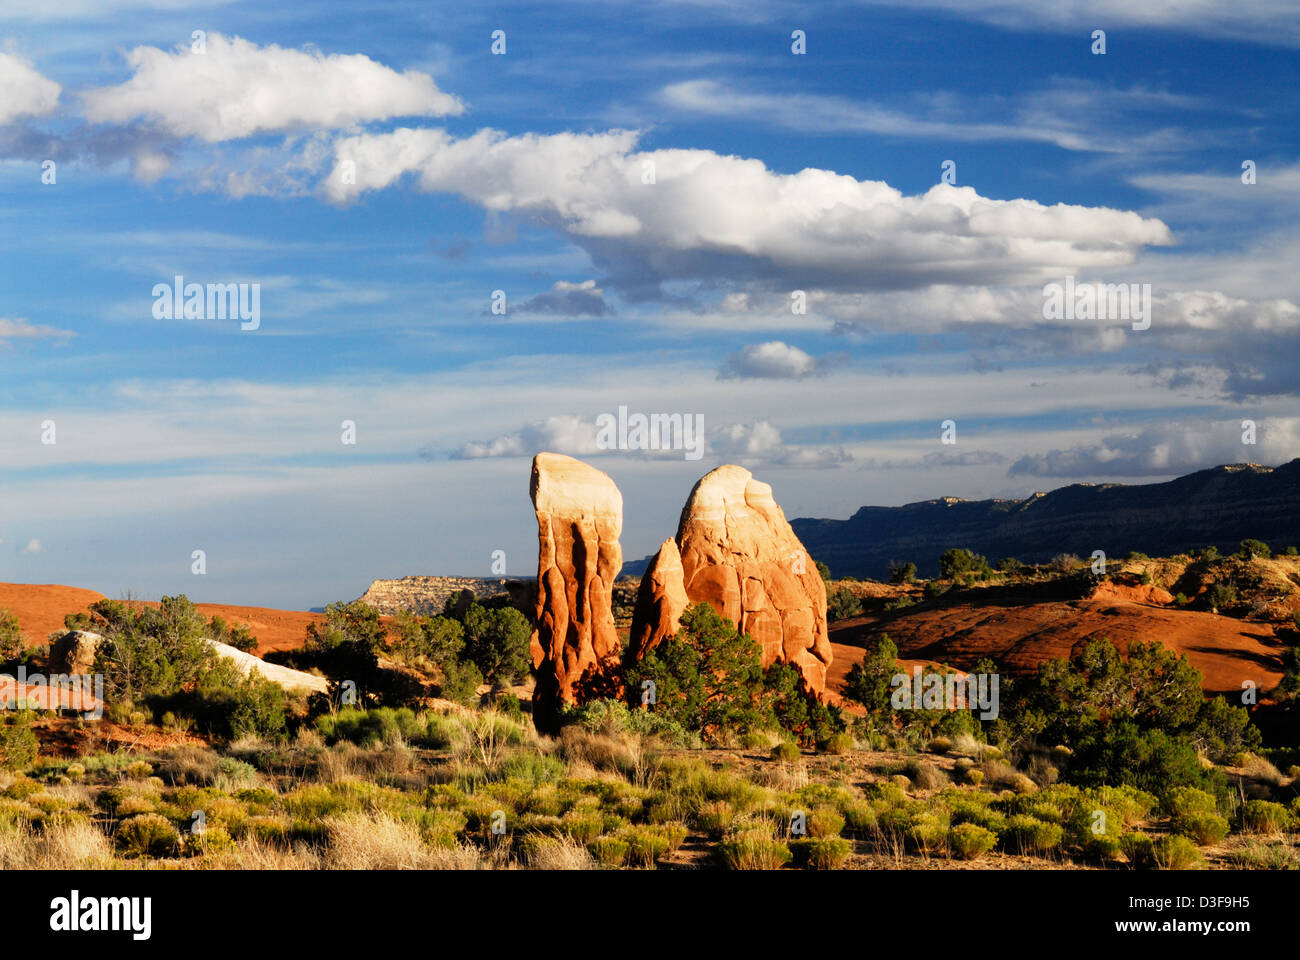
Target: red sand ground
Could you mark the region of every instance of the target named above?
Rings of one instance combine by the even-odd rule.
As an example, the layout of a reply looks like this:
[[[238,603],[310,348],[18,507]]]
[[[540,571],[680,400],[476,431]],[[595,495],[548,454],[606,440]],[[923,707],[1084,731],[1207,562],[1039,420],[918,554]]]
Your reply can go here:
[[[50,633],[64,631],[64,618],[66,614],[84,611],[92,603],[105,597],[96,591],[57,585],[32,585],[0,583],[0,610],[6,610],[16,616],[27,645],[34,646],[46,643]]]
[[[7,610],[17,616],[28,645],[45,644],[50,633],[63,631],[65,614],[84,611],[92,603],[105,597],[101,594],[91,590],[55,585],[31,585],[0,583],[0,610]],[[195,604],[205,617],[219,615],[230,623],[246,625],[259,640],[258,654],[302,646],[308,624],[323,621],[323,614],[219,604]]]
[[[70,683],[71,678],[66,678],[60,683],[51,684],[47,676],[42,683],[17,683],[19,677],[0,675],[0,704],[18,703],[44,710],[73,710],[84,713],[102,712],[103,704],[95,695],[93,684]]]
[[[905,610],[890,614],[849,619],[830,625],[834,658],[828,676],[828,688],[841,691],[851,666],[861,659],[863,647],[885,633],[897,644],[901,658],[940,661],[968,669],[982,656],[991,656],[1013,674],[1032,672],[1041,661],[1055,657],[1068,657],[1090,639],[1107,638],[1125,653],[1132,640],[1155,641],[1188,657],[1189,662],[1204,675],[1203,687],[1209,693],[1240,694],[1242,680],[1253,680],[1262,693],[1279,683],[1282,673],[1279,655],[1285,646],[1269,624],[1242,620],[1101,594],[1085,600],[984,604],[969,602],[935,609]]]
[[[201,603],[196,605],[205,616],[220,616],[230,623],[247,626],[260,642],[255,653],[262,656],[271,651],[297,648],[302,646],[305,639],[307,626],[312,623],[321,623],[325,619],[323,614],[254,607]]]

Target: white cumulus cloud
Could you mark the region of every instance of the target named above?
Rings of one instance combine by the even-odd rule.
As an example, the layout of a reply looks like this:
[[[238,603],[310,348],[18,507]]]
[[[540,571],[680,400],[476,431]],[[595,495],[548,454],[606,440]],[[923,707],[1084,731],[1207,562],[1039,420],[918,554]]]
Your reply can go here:
[[[0,124],[9,122],[21,116],[41,116],[49,113],[56,108],[61,90],[60,85],[40,74],[28,61],[11,54],[0,53]]]
[[[811,468],[832,468],[852,460],[852,456],[841,447],[816,448],[785,443],[779,429],[765,419],[751,422],[731,424],[709,432],[709,452],[719,458],[749,467],[759,465]]]
[[[411,70],[400,73],[361,54],[345,55],[258,45],[243,38],[208,34],[205,53],[194,52],[187,43],[169,52],[155,47],[137,46],[126,55],[133,75],[121,85],[90,90],[83,95],[87,118],[97,123],[123,123],[143,117],[178,137],[196,137],[209,142],[233,140],[259,133],[306,128],[343,128],[358,123],[396,117],[459,114],[464,108],[458,99],[439,90],[430,75]]]
[[[765,343],[747,345],[739,351],[726,357],[719,372],[719,377],[723,379],[741,378],[770,379],[801,379],[818,372],[818,360],[802,350],[781,341],[770,341]]]
[[[401,128],[391,132],[343,137],[336,143],[335,168],[321,186],[326,195],[340,203],[413,174],[420,190],[458,194],[493,212],[522,215],[571,237],[618,283],[651,285],[674,279],[747,279],[789,289],[824,286],[854,289],[912,289],[939,283],[1033,283],[1070,271],[1130,264],[1143,246],[1173,242],[1165,223],[1125,210],[983,198],[972,188],[940,184],[911,197],[886,184],[811,168],[787,175],[771,171],[760,161],[690,148],[635,152],[637,132],[508,136],[490,129],[459,140],[442,130]]]
[[[555,282],[550,290],[532,297],[516,308],[519,312],[552,314],[570,316],[603,316],[610,312],[603,290],[592,279],[576,283],[561,280]]]
[[[597,446],[597,428],[594,422],[583,421],[579,416],[551,416],[543,421],[527,425],[518,432],[499,436],[486,442],[471,442],[462,446],[455,455],[455,459],[476,459],[502,457],[530,457],[541,451],[554,451],[576,456],[596,454],[603,451]]]

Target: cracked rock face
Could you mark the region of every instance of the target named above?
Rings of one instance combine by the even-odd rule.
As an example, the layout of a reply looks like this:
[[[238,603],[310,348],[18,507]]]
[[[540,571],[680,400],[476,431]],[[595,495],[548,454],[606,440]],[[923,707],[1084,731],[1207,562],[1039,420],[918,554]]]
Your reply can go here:
[[[665,542],[643,578],[632,629],[632,654],[639,657],[677,629],[678,605],[707,601],[760,643],[764,667],[776,662],[794,664],[810,691],[823,696],[831,652],[827,628],[825,587],[814,563],[790,527],[768,484],[755,480],[748,470],[732,464],[711,471],[696,484],[682,512],[676,540]]]
[[[535,717],[542,725],[553,725],[561,705],[601,696],[618,695],[617,674],[621,648],[613,617],[612,588],[621,568],[622,497],[608,475],[572,457],[544,452],[534,458],[531,481],[531,493],[539,528],[538,596],[531,650],[538,683],[533,697]]]

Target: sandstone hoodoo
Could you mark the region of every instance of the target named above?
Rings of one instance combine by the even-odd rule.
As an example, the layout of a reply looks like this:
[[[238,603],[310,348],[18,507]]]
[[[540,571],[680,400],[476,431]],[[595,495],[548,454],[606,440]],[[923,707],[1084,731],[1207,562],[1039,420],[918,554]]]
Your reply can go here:
[[[560,705],[596,696],[617,694],[617,672],[620,660],[620,645],[612,610],[612,586],[621,569],[622,496],[608,475],[572,457],[544,452],[534,457],[530,488],[539,528],[538,596],[531,649],[537,680],[534,696],[534,719],[542,726],[552,725]]]
[[[685,588],[681,556],[675,540],[668,538],[650,561],[641,581],[634,610],[629,648],[635,658],[639,658],[678,630],[680,616],[689,604]]]
[[[676,629],[676,618],[667,616],[682,595],[691,603],[707,601],[761,645],[763,666],[778,662],[794,664],[809,690],[822,697],[832,653],[827,630],[825,587],[813,561],[789,525],[768,484],[755,480],[747,469],[728,464],[711,471],[697,483],[683,509],[675,542],[665,542],[644,576],[633,621],[631,654],[639,657]]]

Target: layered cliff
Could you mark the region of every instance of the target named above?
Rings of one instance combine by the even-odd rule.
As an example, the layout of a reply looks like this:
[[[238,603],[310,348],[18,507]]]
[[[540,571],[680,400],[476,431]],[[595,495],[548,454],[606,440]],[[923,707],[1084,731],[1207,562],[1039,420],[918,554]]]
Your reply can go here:
[[[485,578],[438,576],[408,576],[404,578],[375,580],[359,600],[373,606],[386,616],[406,611],[421,615],[442,615],[447,598],[463,590],[468,590],[480,601],[500,602],[514,607],[530,618],[534,615],[536,602],[536,578]],[[624,630],[630,625],[639,581],[636,577],[623,577],[613,584],[612,609],[616,627]]]
[[[950,547],[966,547],[995,561],[1009,555],[1027,562],[1043,562],[1062,552],[1086,556],[1099,549],[1116,558],[1135,550],[1155,556],[1167,556],[1210,545],[1229,551],[1245,538],[1257,538],[1278,546],[1300,543],[1300,461],[1273,468],[1250,464],[1225,465],[1157,484],[1075,484],[1020,500],[971,501],[945,498],[892,507],[863,507],[847,520],[796,518],[790,524],[813,556],[829,565],[835,576],[885,578],[890,562],[915,562],[923,576],[936,574],[938,557]]]
[[[373,582],[359,600],[378,609],[381,614],[390,615],[405,611],[421,615],[442,615],[447,599],[461,591],[468,591],[481,600],[506,597],[512,605],[531,616],[535,593],[535,580],[531,578],[488,578],[433,576],[409,576],[396,579],[380,579]]]

